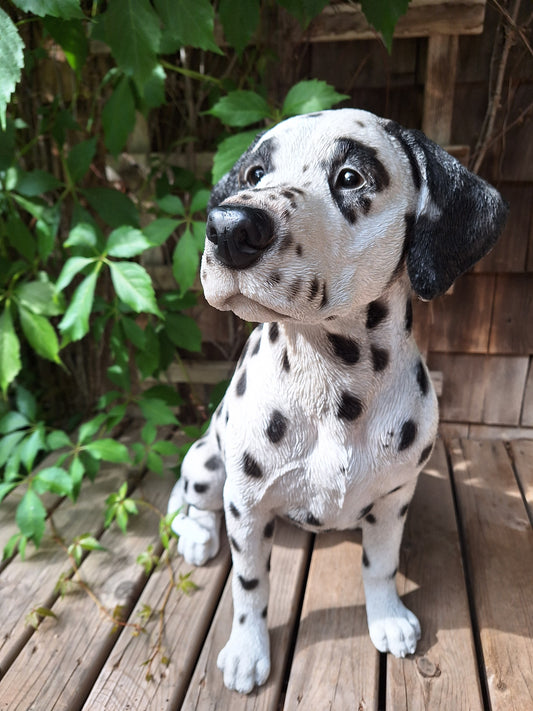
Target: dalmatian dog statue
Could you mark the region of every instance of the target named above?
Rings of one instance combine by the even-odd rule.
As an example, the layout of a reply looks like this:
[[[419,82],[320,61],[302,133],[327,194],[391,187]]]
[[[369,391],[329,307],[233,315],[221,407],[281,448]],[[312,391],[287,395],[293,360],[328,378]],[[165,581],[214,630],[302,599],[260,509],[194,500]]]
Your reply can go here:
[[[267,610],[269,591],[269,560],[276,517],[283,517],[311,531],[362,528],[362,566],[369,634],[377,649],[401,657],[414,652],[421,631],[417,618],[400,601],[395,584],[403,526],[418,474],[430,456],[437,431],[437,401],[426,366],[413,339],[411,293],[427,300],[441,294],[495,244],[505,220],[506,206],[497,191],[420,133],[361,110],[339,109],[290,118],[262,134],[214,188],[210,201],[201,276],[206,299],[213,306],[259,324],[248,339],[228,390],[207,431],[189,450],[168,504],[169,512],[181,510],[173,522],[185,560],[199,566],[217,553],[223,510],[232,553],[234,617],[230,638],[217,659],[227,687],[246,693],[267,680],[270,668]]]

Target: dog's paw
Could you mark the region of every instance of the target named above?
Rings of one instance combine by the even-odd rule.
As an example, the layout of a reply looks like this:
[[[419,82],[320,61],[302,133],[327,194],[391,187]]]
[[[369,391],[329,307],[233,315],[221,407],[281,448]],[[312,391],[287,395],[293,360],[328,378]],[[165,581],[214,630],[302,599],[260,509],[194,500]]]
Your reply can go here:
[[[374,646],[381,652],[391,652],[394,656],[402,658],[415,652],[417,643],[421,635],[420,624],[416,616],[399,601],[393,610],[389,610],[387,614],[369,621],[369,633]]]
[[[187,563],[198,566],[203,565],[217,554],[220,546],[220,537],[219,533],[221,516],[219,512],[204,511],[190,506],[187,515],[180,513],[175,517],[172,523],[172,529],[178,536],[178,553],[182,555]]]
[[[266,629],[262,630],[249,630],[247,634],[240,631],[231,634],[229,641],[219,654],[217,661],[217,666],[223,673],[224,683],[227,688],[246,694],[250,693],[256,685],[260,686],[267,681],[270,671],[270,654],[268,633]]]

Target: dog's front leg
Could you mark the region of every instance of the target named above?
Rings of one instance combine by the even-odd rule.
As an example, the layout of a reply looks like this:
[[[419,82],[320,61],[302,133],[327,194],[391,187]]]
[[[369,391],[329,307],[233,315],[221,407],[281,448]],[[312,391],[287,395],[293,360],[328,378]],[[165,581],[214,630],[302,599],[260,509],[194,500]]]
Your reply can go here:
[[[229,640],[218,656],[217,664],[224,676],[224,683],[228,688],[244,693],[252,692],[254,686],[264,684],[270,673],[270,649],[267,625],[267,609],[269,593],[269,578],[270,558],[274,528],[274,518],[265,512],[261,506],[250,508],[233,498],[225,496],[226,524],[232,552],[233,568],[232,588],[234,611],[232,630]]]
[[[415,652],[417,641],[420,637],[420,625],[416,616],[405,607],[398,596],[395,579],[398,567],[400,545],[408,506],[413,494],[416,480],[383,497],[374,503],[362,522],[363,538],[363,579],[365,591],[368,624],[371,640],[380,652],[390,652],[399,658]]]

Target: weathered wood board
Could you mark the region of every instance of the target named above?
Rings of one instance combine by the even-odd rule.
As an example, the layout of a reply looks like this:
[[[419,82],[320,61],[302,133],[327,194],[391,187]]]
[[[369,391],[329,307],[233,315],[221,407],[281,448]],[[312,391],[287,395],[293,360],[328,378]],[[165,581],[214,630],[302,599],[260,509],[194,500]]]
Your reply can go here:
[[[420,619],[422,631],[416,654],[402,660],[387,656],[387,709],[400,709],[407,708],[411,711],[454,709],[483,710],[483,704],[479,681],[473,634],[471,628],[466,585],[461,560],[461,554],[445,449],[440,439],[429,462],[420,476],[414,498],[409,511],[403,543],[398,588],[404,602]]]
[[[508,454],[503,443],[482,441],[463,440],[453,442],[451,454],[461,519],[465,537],[465,546],[472,586],[472,592],[480,638],[492,711],[522,711],[533,708],[533,530],[515,478]]]
[[[284,707],[285,711],[304,709],[325,709],[341,711],[348,709],[377,709],[379,689],[379,654],[373,646],[368,634],[361,569],[362,552],[359,532],[331,532],[316,536],[292,667]]]

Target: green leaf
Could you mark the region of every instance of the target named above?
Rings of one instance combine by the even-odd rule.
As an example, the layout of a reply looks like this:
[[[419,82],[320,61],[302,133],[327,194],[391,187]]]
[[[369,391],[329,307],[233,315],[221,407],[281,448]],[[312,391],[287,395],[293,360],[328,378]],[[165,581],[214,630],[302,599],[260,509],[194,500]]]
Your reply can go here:
[[[174,414],[168,405],[164,401],[153,398],[144,398],[139,401],[139,406],[146,420],[152,424],[158,426],[174,424],[179,424]]]
[[[32,393],[22,386],[18,385],[15,392],[16,405],[20,413],[33,422],[37,415],[37,402],[35,397]]]
[[[392,48],[392,44],[394,29],[399,18],[407,12],[409,0],[361,0],[361,5],[363,12],[371,25],[382,35],[385,45],[390,53]]]
[[[260,15],[260,4],[259,0],[221,0],[219,8],[220,19],[222,23],[226,39],[230,45],[236,49],[240,55],[252,37],[259,23]]]
[[[143,351],[146,347],[146,331],[138,325],[133,319],[127,317],[123,317],[120,322],[124,332],[125,337],[139,349]]]
[[[318,15],[324,8],[328,4],[329,0],[278,0],[280,4],[294,16],[295,16],[303,27],[306,27],[312,19]]]
[[[10,411],[0,419],[0,434],[4,435],[29,426],[30,422],[24,415],[19,412],[14,411]]]
[[[70,66],[76,73],[79,78],[81,75],[81,70],[85,63],[89,50],[89,45],[85,29],[85,23],[76,19],[71,20],[48,17],[44,21],[44,25],[46,29],[56,42],[62,47],[67,61]]]
[[[148,0],[114,0],[108,6],[102,18],[104,37],[119,68],[127,75],[133,77],[140,91],[151,77],[154,69],[158,63],[157,57],[161,34],[159,18]]]
[[[70,257],[65,263],[55,285],[56,291],[61,292],[69,285],[74,277],[86,267],[90,264],[95,264],[95,258],[81,257]]]
[[[209,0],[164,0],[155,0],[155,5],[165,27],[165,51],[177,50],[181,46],[190,46],[221,53],[214,39],[214,10]],[[170,39],[174,42],[174,46],[170,43]]]
[[[89,318],[91,313],[98,273],[96,267],[78,286],[75,291],[71,301],[59,325],[59,329],[69,341],[74,341],[79,340],[85,336],[89,329]]]
[[[166,75],[164,68],[159,63],[153,70],[151,75],[147,82],[145,83],[143,91],[144,109],[150,109],[157,108],[165,103],[166,97],[165,91]]]
[[[72,498],[73,488],[72,480],[67,471],[61,467],[55,466],[51,466],[40,471],[35,477],[32,485],[37,494],[42,494],[47,491],[62,496],[67,496]]]
[[[0,438],[0,467],[4,466],[6,463],[14,453],[18,453],[18,446],[21,441],[26,435],[26,430],[17,430]]]
[[[18,174],[15,190],[26,197],[35,197],[52,190],[59,188],[62,184],[54,175],[42,170],[35,170],[27,172],[21,170]]]
[[[24,65],[24,44],[13,22],[3,9],[0,8],[0,55],[1,59],[0,66],[0,126],[4,132],[6,129],[6,109],[11,97],[20,78],[22,69]]]
[[[9,385],[15,378],[21,369],[20,347],[20,343],[15,331],[9,306],[6,306],[0,318],[0,386],[5,396]]]
[[[41,423],[41,426],[35,430],[20,443],[19,448],[19,458],[29,473],[33,468],[35,459],[38,453],[46,448],[46,444],[44,436],[44,427]]]
[[[118,83],[103,109],[102,114],[102,123],[104,131],[104,139],[105,145],[112,155],[116,156],[123,148],[135,124],[135,103],[134,98],[128,77],[123,76]]]
[[[163,461],[159,455],[155,451],[150,451],[147,456],[147,466],[149,470],[154,472],[160,475],[163,473],[164,466]]]
[[[26,492],[19,504],[16,511],[15,520],[22,534],[27,538],[34,541],[35,545],[38,546],[42,538],[45,528],[46,510],[36,493],[30,487]]]
[[[85,450],[89,452],[93,457],[99,460],[101,459],[105,461],[117,463],[125,462],[129,462],[129,453],[127,447],[123,444],[112,439],[109,438],[105,439],[96,440],[85,445]]]
[[[23,332],[28,342],[36,353],[40,356],[56,363],[60,363],[59,352],[59,344],[56,332],[46,317],[34,313],[21,306],[19,309],[19,316]]]
[[[173,253],[173,275],[180,288],[181,293],[187,291],[193,284],[195,280],[199,264],[199,256],[197,247],[192,233],[188,228],[181,237]]]
[[[160,209],[168,214],[172,215],[176,215],[183,216],[185,213],[185,209],[182,200],[177,196],[168,194],[156,200],[156,202]]]
[[[78,538],[78,542],[81,547],[85,550],[93,550],[106,551],[107,549],[93,536],[89,534],[84,534]]]
[[[57,233],[61,217],[61,203],[57,202],[51,207],[47,207],[43,212],[41,218],[38,219],[35,227],[37,247],[40,259],[45,262],[53,251],[55,238]]]
[[[83,19],[84,15],[80,7],[79,0],[13,0],[14,4],[22,10],[29,13],[43,17],[47,15],[60,18],[67,20],[76,18]]]
[[[231,92],[226,96],[221,98],[207,113],[215,116],[221,120],[225,125],[239,127],[249,126],[271,116],[272,112],[268,102],[256,92],[247,90],[236,90]]]
[[[96,136],[81,142],[73,147],[70,151],[66,160],[70,176],[74,184],[78,183],[88,171],[94,157],[96,150]]]
[[[0,120],[0,170],[3,171],[8,169],[13,164],[15,148],[15,128],[14,121],[8,118],[6,122],[6,126],[2,128]]]
[[[189,211],[191,215],[195,214],[197,212],[203,212],[206,210],[210,195],[210,191],[206,189],[198,189],[192,197]]]
[[[111,278],[118,297],[134,311],[138,313],[143,312],[151,313],[163,317],[156,303],[154,290],[151,281],[150,276],[142,266],[133,262],[110,262]]]
[[[282,116],[286,117],[329,109],[335,104],[351,97],[336,92],[327,82],[314,79],[302,81],[295,85],[289,90],[282,107]]]
[[[75,456],[72,461],[69,468],[69,475],[71,479],[72,483],[73,490],[72,495],[74,501],[78,497],[81,487],[82,480],[85,473],[85,467],[80,457]]]
[[[80,247],[85,248],[93,253],[101,251],[100,246],[103,250],[103,237],[101,231],[88,211],[77,204],[74,206],[70,232],[67,239],[64,243],[64,247]]]
[[[257,130],[253,130],[240,133],[229,137],[220,142],[214,158],[212,174],[212,180],[215,184],[231,169],[238,159],[247,149],[252,143],[258,134]]]
[[[137,209],[132,201],[124,194],[114,189],[102,187],[96,187],[83,190],[83,194],[91,206],[104,221],[112,228],[116,228],[126,224],[136,227],[139,227],[139,217]]]
[[[21,282],[16,288],[14,294],[19,305],[36,314],[47,316],[51,316],[60,315],[65,310],[57,295],[55,285],[44,279],[39,281]]]
[[[122,258],[130,258],[140,254],[152,246],[152,245],[141,230],[125,225],[114,229],[109,236],[107,244],[107,252],[110,256]]]
[[[143,228],[143,233],[152,246],[159,246],[165,243],[168,238],[174,231],[180,223],[179,221],[168,218],[160,218],[154,220]]]
[[[78,436],[78,443],[83,444],[95,436],[106,420],[106,413],[100,413],[100,414],[88,421],[82,424],[79,429]]]
[[[5,224],[6,235],[10,245],[23,257],[30,263],[34,260],[36,253],[36,243],[34,235],[30,231],[17,212],[11,212],[8,217]]]
[[[165,323],[165,331],[170,340],[177,346],[190,351],[196,352],[201,350],[201,346],[202,334],[195,320],[188,316],[182,314],[172,313],[167,313]]]
[[[153,445],[152,449],[158,453],[163,456],[176,456],[179,452],[179,447],[172,442],[163,440],[157,442]]]
[[[47,443],[49,450],[55,450],[65,448],[65,447],[70,448],[72,445],[72,443],[66,432],[59,430],[53,430],[47,437]]]

